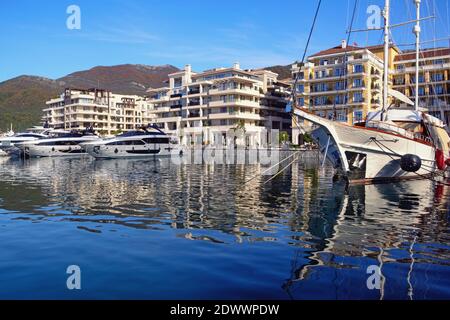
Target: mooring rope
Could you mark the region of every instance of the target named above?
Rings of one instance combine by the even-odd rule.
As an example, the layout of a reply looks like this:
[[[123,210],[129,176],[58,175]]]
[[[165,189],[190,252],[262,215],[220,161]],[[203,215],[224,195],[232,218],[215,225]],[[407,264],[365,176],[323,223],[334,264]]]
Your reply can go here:
[[[429,180],[441,185],[446,186],[450,186],[450,183],[442,182],[435,179],[431,177],[414,172],[414,174],[415,174],[423,179]],[[375,142],[382,152],[388,156],[393,160],[395,161],[399,161],[399,159],[396,159],[383,149],[383,144],[380,142],[376,140],[371,140]],[[423,169],[434,175],[436,173],[431,171],[429,171],[431,170]],[[396,154],[396,153],[391,150],[387,147],[385,147],[393,153]],[[400,156],[400,157],[402,156],[398,155],[396,156]]]

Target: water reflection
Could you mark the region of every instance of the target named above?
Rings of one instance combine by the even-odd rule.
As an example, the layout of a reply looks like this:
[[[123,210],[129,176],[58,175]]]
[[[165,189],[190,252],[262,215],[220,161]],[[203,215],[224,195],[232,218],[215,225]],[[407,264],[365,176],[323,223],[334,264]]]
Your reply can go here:
[[[449,280],[450,252],[447,245],[449,240],[448,229],[449,197],[450,193],[448,188],[430,181],[417,181],[398,184],[350,187],[348,195],[339,188],[333,189],[326,202],[319,203],[321,210],[315,210],[308,220],[308,226],[305,225],[306,242],[316,242],[311,251],[299,250],[294,258],[291,278],[284,284],[284,288],[292,298],[345,299],[371,298],[376,299],[436,299],[448,297]],[[364,285],[369,277],[366,271],[371,264],[381,269],[381,289],[371,291]],[[439,290],[433,291],[432,287],[438,283]]]
[[[317,169],[317,159],[312,156],[301,161],[266,185],[267,177],[259,176],[248,185],[244,182],[265,169],[259,165],[202,165],[174,164],[169,160],[116,160],[94,161],[89,158],[77,159],[32,159],[24,162],[0,158],[0,215],[16,219],[28,220],[34,223],[65,222],[74,224],[78,230],[99,235],[122,228],[130,230],[175,231],[175,237],[186,241],[207,242],[217,246],[217,253],[226,245],[257,244],[277,244],[276,250],[285,261],[273,261],[268,267],[279,273],[272,280],[281,293],[274,292],[270,297],[300,299],[349,299],[372,298],[421,299],[450,297],[450,264],[448,215],[450,190],[429,181],[422,181],[385,185],[351,187],[346,194],[345,186],[332,184],[332,171],[328,169]],[[366,269],[371,265],[381,266],[383,278],[381,290],[368,290]],[[251,260],[248,254],[232,256],[236,261]],[[230,298],[225,295],[216,298]]]

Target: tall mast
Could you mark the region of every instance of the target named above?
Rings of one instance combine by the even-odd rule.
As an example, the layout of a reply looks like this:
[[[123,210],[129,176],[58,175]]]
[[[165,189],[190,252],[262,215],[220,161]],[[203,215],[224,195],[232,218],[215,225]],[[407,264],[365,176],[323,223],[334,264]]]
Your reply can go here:
[[[389,42],[390,36],[389,38],[390,20],[390,0],[385,0],[385,8],[383,13],[384,17],[384,70],[383,93],[383,110],[387,112],[388,106],[388,95],[389,73]]]
[[[416,16],[417,21],[413,31],[416,37],[416,59],[415,70],[416,74],[415,81],[415,110],[418,111],[419,109],[419,70],[420,66],[419,62],[420,56],[420,35],[421,31],[420,22],[420,10],[421,0],[414,0],[416,7]]]

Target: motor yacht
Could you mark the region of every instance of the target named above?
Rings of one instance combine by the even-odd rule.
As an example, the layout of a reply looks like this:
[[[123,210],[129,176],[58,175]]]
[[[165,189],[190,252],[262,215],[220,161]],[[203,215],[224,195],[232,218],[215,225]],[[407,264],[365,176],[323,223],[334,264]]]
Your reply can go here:
[[[100,137],[90,130],[80,132],[78,131],[66,132],[54,134],[38,140],[28,141],[16,144],[16,147],[20,149],[27,157],[58,157],[79,156],[87,154],[80,146],[83,143],[100,140]]]
[[[113,138],[90,142],[81,144],[83,148],[87,153],[96,158],[112,159],[117,158],[137,158],[157,156],[160,157],[169,157],[173,155],[182,155],[183,152],[177,139],[168,135],[158,128],[150,126],[139,130],[124,133]]]

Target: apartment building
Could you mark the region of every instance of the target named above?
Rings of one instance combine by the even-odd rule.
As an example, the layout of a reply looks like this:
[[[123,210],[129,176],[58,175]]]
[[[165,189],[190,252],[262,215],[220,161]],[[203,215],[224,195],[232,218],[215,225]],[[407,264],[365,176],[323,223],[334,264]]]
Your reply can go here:
[[[433,49],[423,50],[420,55],[419,66],[419,105],[432,115],[442,120],[450,125],[450,48]],[[414,101],[415,97],[415,82],[416,72],[415,68],[416,64],[415,60],[416,58],[415,52],[405,52],[396,56],[394,63],[394,79],[393,88],[401,92]]]
[[[309,57],[304,65],[295,64],[292,66],[293,84],[297,76],[297,106],[306,108],[323,117],[350,124],[358,123],[364,120],[368,113],[381,107],[382,101],[382,91],[384,46],[359,47],[349,46],[343,40],[341,45],[315,54]],[[300,131],[297,124],[300,120],[295,118],[293,122],[293,142],[297,144]],[[389,65],[392,69],[395,58],[400,50],[393,45],[390,49]]]
[[[188,64],[182,71],[169,75],[169,82],[167,87],[148,90],[149,100],[153,108],[154,122],[166,132],[181,138],[181,142],[186,145],[229,145],[233,143],[250,147],[265,146],[272,143],[271,136],[267,131],[273,129],[291,133],[291,115],[285,111],[289,96],[290,84],[279,81],[277,74],[266,70],[245,71],[236,63],[230,68],[219,68],[198,73],[192,71],[192,67]],[[242,129],[246,133],[241,137],[232,133],[238,129]]]
[[[322,51],[311,56],[304,65],[294,64],[292,68],[293,84],[298,76],[297,93],[297,105],[307,109],[323,117],[351,124],[363,121],[369,112],[374,111],[382,106],[382,86],[384,66],[384,49],[383,45],[364,47],[348,46],[344,40],[339,46]],[[427,112],[441,119],[448,124],[450,123],[450,48],[423,49],[420,54],[419,99],[420,106]],[[389,82],[388,87],[401,92],[414,101],[415,97],[415,52],[409,51],[402,52],[398,47],[391,46],[389,52]],[[296,117],[293,120],[293,142],[298,144],[301,133],[297,123],[302,121]],[[395,101],[397,107],[406,107]],[[390,98],[388,103],[394,102]]]
[[[91,127],[101,134],[110,135],[115,133],[133,130],[139,127],[153,122],[150,104],[142,97],[131,95],[123,95],[115,94],[105,90],[95,89],[85,90],[67,88],[60,97],[51,100],[46,103],[47,107],[44,111],[43,121],[53,128],[69,130],[80,130]]]

